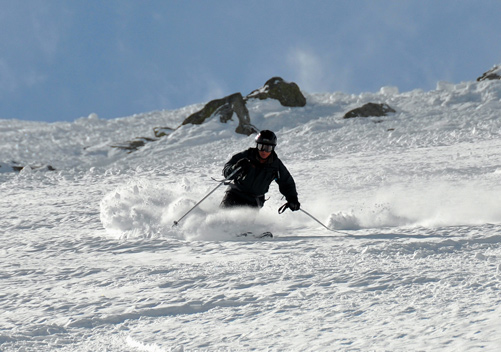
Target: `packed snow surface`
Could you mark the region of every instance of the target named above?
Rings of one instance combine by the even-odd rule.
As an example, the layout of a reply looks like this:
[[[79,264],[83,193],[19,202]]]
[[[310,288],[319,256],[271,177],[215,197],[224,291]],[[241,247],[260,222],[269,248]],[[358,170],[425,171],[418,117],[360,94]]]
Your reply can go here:
[[[153,137],[153,127],[176,127],[202,104],[174,111],[161,111],[104,121],[94,114],[70,123],[44,123],[0,119],[0,303],[0,351],[222,351],[231,350],[350,351],[385,350],[408,351],[495,351],[501,349],[501,81],[439,83],[436,90],[403,92],[388,86],[378,92],[353,95],[338,93],[310,94],[304,108],[286,108],[272,100],[248,102],[253,125],[276,132],[279,142],[277,152],[295,179],[302,208],[334,232],[325,228],[302,211],[278,214],[277,210],[285,201],[273,184],[264,207],[258,213],[247,210],[221,211],[218,206],[225,189],[220,187],[176,226],[172,224],[219,184],[223,165],[233,154],[252,146],[254,136],[235,135],[236,120],[223,125],[216,117],[202,125],[186,125],[130,154],[110,147],[138,137]],[[368,102],[387,103],[398,112],[387,117],[343,119],[343,114]],[[242,231],[271,231],[276,237],[262,240],[234,236]],[[11,171],[15,165],[52,166],[56,171],[26,167],[20,172]]]

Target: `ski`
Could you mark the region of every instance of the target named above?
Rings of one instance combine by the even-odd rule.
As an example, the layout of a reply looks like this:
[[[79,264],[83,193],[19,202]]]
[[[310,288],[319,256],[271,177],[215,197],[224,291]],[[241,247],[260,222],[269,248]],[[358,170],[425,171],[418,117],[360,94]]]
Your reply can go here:
[[[273,238],[273,234],[271,232],[267,231],[259,234],[255,234],[252,232],[244,232],[237,235],[237,237],[244,237],[263,238]]]

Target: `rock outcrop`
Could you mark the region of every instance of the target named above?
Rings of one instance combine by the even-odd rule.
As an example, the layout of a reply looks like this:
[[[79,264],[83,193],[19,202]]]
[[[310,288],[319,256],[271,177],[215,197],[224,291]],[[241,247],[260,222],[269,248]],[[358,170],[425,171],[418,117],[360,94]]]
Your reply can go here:
[[[306,99],[296,83],[292,82],[286,82],[280,77],[273,77],[267,81],[263,87],[250,93],[246,98],[247,99],[256,98],[261,100],[268,99],[277,99],[283,106],[292,107],[302,107],[306,105]]]
[[[174,128],[166,127],[154,127],[153,129],[155,137],[160,138],[166,136],[176,130]]]
[[[1,162],[0,165],[0,173],[5,172],[20,172],[24,169],[36,171],[55,171],[56,169],[50,165],[35,164],[33,165],[23,165],[15,161],[11,161],[13,162]]]
[[[482,76],[477,78],[477,81],[492,80],[500,80],[501,78],[501,66],[496,65],[491,69],[483,74]]]
[[[138,137],[131,141],[127,141],[120,144],[111,145],[111,148],[115,148],[121,150],[127,151],[127,153],[130,153],[135,151],[144,146],[146,143],[155,141],[158,139],[147,137]]]
[[[389,113],[395,113],[396,111],[387,104],[383,103],[378,104],[376,103],[368,103],[360,107],[352,110],[348,112],[344,115],[344,118],[367,117],[375,116],[376,117],[385,116]]]
[[[306,99],[296,84],[285,82],[281,77],[273,77],[267,81],[263,87],[252,92],[244,98],[241,93],[236,93],[220,99],[213,100],[206,104],[203,109],[190,115],[183,121],[182,125],[191,124],[203,124],[206,120],[214,117],[219,119],[222,123],[228,122],[235,114],[240,122],[234,132],[241,134],[248,135],[259,132],[251,123],[249,112],[245,103],[250,99],[277,99],[283,106],[292,107],[301,107],[306,105]]]
[[[183,121],[182,125],[191,124],[201,124],[208,119],[214,117],[218,118],[222,123],[226,123],[232,118],[234,114],[238,117],[239,123],[235,131],[236,132],[242,134],[249,135],[258,131],[251,125],[249,113],[241,93],[236,93],[220,99],[213,100],[206,104],[203,109],[190,115]]]

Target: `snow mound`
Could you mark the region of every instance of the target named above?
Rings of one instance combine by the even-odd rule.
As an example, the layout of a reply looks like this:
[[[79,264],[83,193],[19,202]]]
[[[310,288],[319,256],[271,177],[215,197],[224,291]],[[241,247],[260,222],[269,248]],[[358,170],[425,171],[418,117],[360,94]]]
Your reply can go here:
[[[347,230],[357,230],[361,228],[359,219],[353,214],[348,214],[341,212],[337,212],[339,213],[334,213],[329,216],[327,223],[327,227],[332,229]]]
[[[192,216],[186,220],[182,227],[186,240],[233,240],[238,239],[238,235],[249,231],[258,234],[266,231],[270,231],[273,227],[271,220],[266,217],[263,213],[251,208],[237,208],[235,209],[220,209],[211,213],[200,213],[196,216]]]
[[[187,240],[229,240],[236,239],[239,234],[246,232],[260,233],[271,230],[273,226],[273,221],[272,217],[253,209],[244,208],[227,210],[220,209],[214,203],[215,199],[209,200],[193,208],[198,201],[187,197],[183,194],[192,189],[189,181],[185,179],[182,184],[175,185],[169,189],[165,189],[150,181],[134,181],[105,195],[100,204],[100,217],[103,226],[112,237],[121,239],[175,237]],[[179,221],[178,226],[173,226],[175,221]]]
[[[194,203],[191,199],[179,196],[179,191],[166,189],[147,181],[133,182],[118,188],[114,191],[107,194],[102,200],[100,204],[100,218],[103,226],[110,235],[117,238],[152,238],[171,235],[176,236],[176,232],[170,228],[173,223],[173,219],[189,209]]]

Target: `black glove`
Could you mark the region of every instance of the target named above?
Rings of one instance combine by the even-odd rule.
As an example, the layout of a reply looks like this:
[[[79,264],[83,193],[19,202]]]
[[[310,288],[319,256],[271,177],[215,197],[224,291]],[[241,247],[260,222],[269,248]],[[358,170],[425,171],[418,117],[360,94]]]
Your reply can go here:
[[[232,179],[236,179],[241,178],[247,174],[251,167],[251,163],[249,159],[247,158],[243,158],[239,160],[238,160],[236,164],[233,166],[233,170],[235,170],[240,169],[235,173],[237,174],[233,175]]]
[[[292,211],[296,211],[300,209],[300,204],[297,198],[291,198],[289,199],[288,200],[288,206],[291,210]]]

